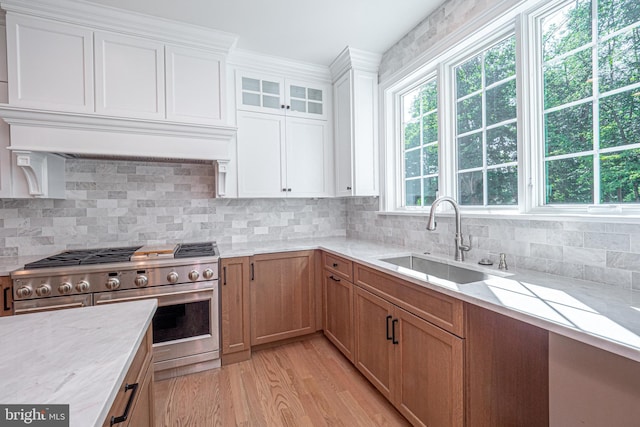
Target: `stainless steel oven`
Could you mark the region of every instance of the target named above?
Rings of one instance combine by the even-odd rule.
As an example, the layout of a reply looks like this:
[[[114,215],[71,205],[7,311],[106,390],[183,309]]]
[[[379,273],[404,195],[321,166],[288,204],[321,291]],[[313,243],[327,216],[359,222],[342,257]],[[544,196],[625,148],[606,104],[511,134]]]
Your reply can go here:
[[[169,288],[161,287],[98,293],[94,294],[94,305],[154,298],[158,299],[158,308],[152,322],[155,377],[159,379],[195,372],[220,366],[219,353],[218,287],[216,281],[201,282],[176,285]]]

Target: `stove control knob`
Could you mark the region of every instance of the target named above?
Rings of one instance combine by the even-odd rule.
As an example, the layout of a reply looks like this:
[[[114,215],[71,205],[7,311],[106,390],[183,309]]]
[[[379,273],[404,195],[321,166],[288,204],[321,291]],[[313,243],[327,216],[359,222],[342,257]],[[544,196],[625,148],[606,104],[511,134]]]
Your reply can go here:
[[[50,295],[51,293],[51,286],[47,284],[42,284],[36,288],[36,292],[37,296],[42,297],[46,297]]]
[[[110,290],[115,290],[119,288],[120,286],[120,280],[116,277],[112,277],[108,279],[106,283],[106,288]]]
[[[16,295],[20,298],[26,298],[31,296],[33,291],[31,287],[29,286],[22,286],[16,290]]]
[[[209,280],[213,278],[214,274],[214,271],[210,268],[208,268],[203,271],[203,278],[207,280]]]
[[[85,280],[80,280],[76,285],[76,290],[79,292],[85,292],[89,290],[90,286],[89,282]]]
[[[179,276],[177,272],[170,272],[167,276],[167,281],[170,283],[177,283]]]
[[[134,280],[134,284],[138,287],[144,287],[148,285],[148,279],[147,277],[143,275],[138,275]]]
[[[191,281],[197,281],[200,275],[199,275],[198,271],[194,270],[193,270],[189,272],[188,276]]]
[[[64,282],[58,286],[58,292],[61,294],[66,294],[70,293],[73,289],[73,287],[71,283],[67,282]]]

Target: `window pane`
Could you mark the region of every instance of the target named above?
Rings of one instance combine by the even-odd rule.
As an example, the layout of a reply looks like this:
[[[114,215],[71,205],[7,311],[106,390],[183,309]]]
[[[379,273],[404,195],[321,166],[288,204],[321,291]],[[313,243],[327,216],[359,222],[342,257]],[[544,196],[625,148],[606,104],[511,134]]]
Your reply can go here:
[[[515,36],[513,36],[492,48],[487,51],[485,59],[485,83],[487,86],[509,77],[515,75],[516,71],[515,60]]]
[[[488,205],[516,205],[518,192],[517,167],[513,166],[509,167],[487,170],[488,201]]]
[[[487,131],[487,165],[495,165],[517,161],[517,127],[515,123],[491,129]],[[491,194],[491,181],[488,177],[489,191]],[[513,188],[517,189],[517,185]]]
[[[580,105],[545,114],[545,155],[551,156],[574,153],[591,150],[593,146],[593,112],[592,103],[588,102]]]
[[[309,88],[308,91],[308,96],[310,100],[318,101],[322,101],[322,90],[320,90]]]
[[[290,104],[291,102],[291,110],[293,111],[302,112],[306,112],[306,102],[302,100],[291,99]]]
[[[565,7],[543,19],[542,23],[543,39],[543,55],[545,62],[557,56],[570,51],[591,42],[591,0],[579,0],[569,4]]]
[[[609,39],[599,45],[599,76],[600,92],[602,93],[636,83],[640,82],[640,27],[637,27],[633,30]]]
[[[600,156],[601,168],[600,172],[601,180],[601,203],[640,203],[640,149],[603,154]]]
[[[323,112],[323,104],[319,103],[308,102],[308,112],[313,114],[317,114],[321,115]]]
[[[635,91],[630,91],[607,97],[602,99],[600,103],[600,146],[604,148],[609,147],[621,146],[640,142],[640,88]]]
[[[290,87],[290,95],[293,99],[294,98],[306,99],[306,89],[307,88],[298,86],[292,85]]]
[[[437,141],[438,137],[438,119],[437,112],[434,112],[423,117],[423,142],[424,144],[432,142]]]
[[[590,49],[576,53],[566,58],[559,62],[552,65],[546,65],[544,68],[544,102],[545,108],[550,108],[574,101],[579,100],[592,95],[592,79],[591,50]]]
[[[437,99],[438,101],[437,92],[437,88],[436,83],[437,82],[433,81],[424,85],[421,92],[422,108],[423,114],[437,109]]]
[[[278,96],[280,92],[280,88],[279,83],[276,82],[262,81],[262,91],[265,93],[274,94],[278,94]]]
[[[242,89],[245,90],[249,90],[259,92],[260,90],[260,82],[259,80],[245,77],[242,77]]]
[[[457,113],[457,130],[458,134],[466,133],[466,132],[481,128],[482,124],[482,94],[477,95],[466,99],[457,103],[458,110]]]
[[[481,57],[477,56],[461,65],[456,68],[456,77],[457,97],[460,98],[473,92],[480,90],[482,87],[482,76]]]
[[[438,170],[438,146],[439,145],[435,144],[424,147],[423,152],[423,175],[437,174]]]
[[[490,89],[486,91],[486,121],[487,126],[507,120],[515,118],[517,113],[516,96],[516,83],[515,79]]]
[[[458,194],[459,192],[458,200],[460,204],[467,205],[484,205],[483,196],[483,175],[481,171],[474,171],[476,172],[458,173]]]
[[[458,151],[457,155],[458,161],[458,169],[460,170],[481,167],[483,166],[483,160],[482,133],[475,133],[477,134],[468,135],[464,137],[458,138]]]
[[[416,149],[411,151],[405,152],[405,177],[408,178],[420,176],[420,150]]]
[[[242,92],[242,103],[245,105],[260,106],[260,95],[258,94]]]
[[[546,204],[593,204],[593,156],[585,156],[581,157],[546,161]]]
[[[625,27],[640,20],[640,2],[637,0],[598,0],[598,31],[601,37]]]
[[[277,97],[265,95],[263,95],[263,106],[269,108],[280,109],[281,107],[280,103],[280,99]]]
[[[421,101],[420,90],[419,88],[403,96],[403,113],[404,121],[406,122],[421,115],[421,110],[420,103]]]
[[[409,149],[420,145],[420,128],[418,122],[412,122],[414,123],[409,123],[405,125],[404,135],[405,143],[405,149]]]
[[[421,189],[421,179],[415,179],[413,180],[408,180],[405,185],[406,189],[405,200],[406,206],[422,206]]]
[[[424,197],[423,202],[424,206],[428,206],[434,202],[437,196],[438,186],[438,177],[431,177],[423,179],[424,185]]]

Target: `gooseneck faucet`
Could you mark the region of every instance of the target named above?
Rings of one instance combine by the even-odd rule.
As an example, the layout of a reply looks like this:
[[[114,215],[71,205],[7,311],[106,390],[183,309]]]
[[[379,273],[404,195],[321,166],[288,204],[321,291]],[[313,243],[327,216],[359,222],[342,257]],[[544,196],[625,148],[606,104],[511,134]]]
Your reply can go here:
[[[471,242],[469,239],[469,245],[465,245],[461,231],[461,218],[458,203],[452,198],[447,196],[443,196],[438,198],[432,203],[427,226],[427,230],[432,231],[436,230],[435,214],[437,207],[443,202],[449,202],[453,207],[455,214],[456,227],[455,240],[455,261],[464,261],[464,252],[471,250]]]

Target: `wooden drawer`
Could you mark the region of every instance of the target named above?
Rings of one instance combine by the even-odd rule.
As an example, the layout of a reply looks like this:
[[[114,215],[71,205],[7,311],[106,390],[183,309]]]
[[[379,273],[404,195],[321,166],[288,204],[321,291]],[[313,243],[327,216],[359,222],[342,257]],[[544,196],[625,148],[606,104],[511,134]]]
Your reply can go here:
[[[349,281],[353,281],[353,265],[352,261],[346,259],[339,256],[323,252],[323,265],[325,269],[331,273],[336,274]]]
[[[355,275],[355,284],[376,294],[398,306],[460,337],[464,337],[464,309],[463,302],[459,300],[429,289],[424,288],[370,268],[355,263],[354,269]]]
[[[0,317],[5,316],[9,316],[13,314],[12,291],[12,282],[10,276],[2,276],[0,279]]]
[[[125,390],[125,385],[138,384],[138,389],[131,405],[132,409],[136,407],[137,402],[141,396],[143,383],[148,369],[154,369],[151,365],[152,337],[151,327],[149,327],[129,369],[120,387],[117,395],[106,419],[103,426],[111,426],[111,417],[118,417],[124,414],[133,389]],[[114,425],[123,427],[129,425],[129,420]]]

